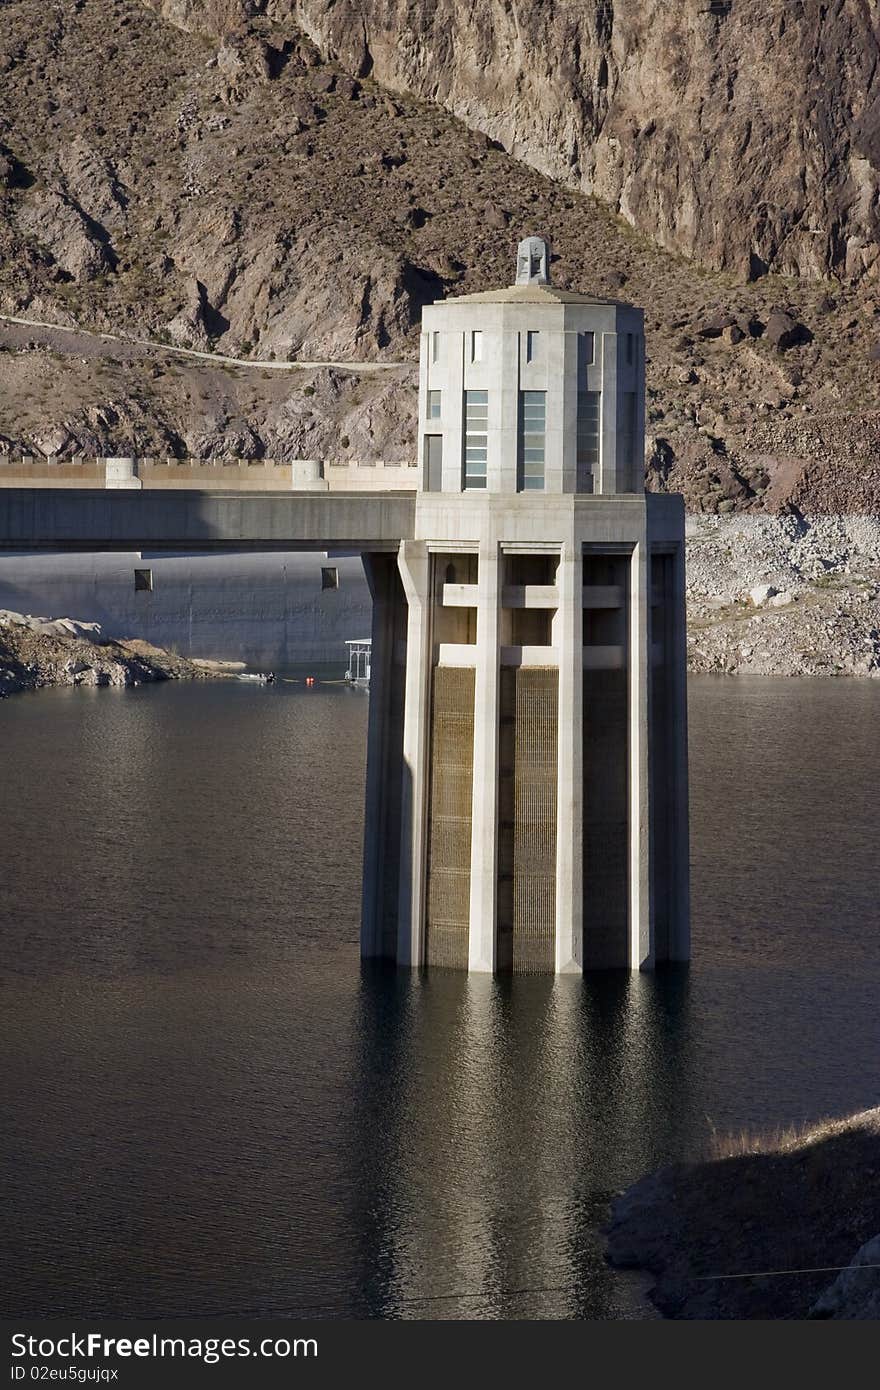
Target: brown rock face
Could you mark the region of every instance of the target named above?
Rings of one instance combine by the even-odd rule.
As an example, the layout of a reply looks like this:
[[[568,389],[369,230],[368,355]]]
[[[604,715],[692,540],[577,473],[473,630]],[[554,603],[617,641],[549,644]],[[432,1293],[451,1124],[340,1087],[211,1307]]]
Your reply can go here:
[[[18,220],[20,231],[32,236],[49,250],[55,262],[64,276],[75,282],[92,280],[112,266],[111,254],[99,230],[77,206],[56,189],[50,188],[39,193],[23,208]]]
[[[804,130],[789,28],[770,43],[765,14],[749,41],[731,90],[697,61],[694,33],[718,47],[731,20],[689,12],[676,31],[681,74],[663,79],[673,20],[652,1],[612,23],[609,2],[593,38],[586,0],[473,6],[374,0],[354,25],[352,0],[149,0],[49,7],[41,0],[6,0],[0,62],[6,100],[0,118],[0,313],[27,321],[0,324],[0,452],[393,461],[413,456],[416,400],[414,365],[364,374],[323,369],[325,362],[415,363],[420,310],[426,301],[507,283],[518,238],[533,231],[550,238],[557,285],[625,298],[647,309],[648,486],[683,491],[692,511],[880,510],[880,275],[828,286],[702,270],[632,229],[570,183],[597,186],[601,171],[626,166],[632,216],[674,228],[680,244],[683,200],[694,207],[694,253],[742,244],[766,260],[771,252],[749,232],[799,140],[815,165],[822,147],[832,152],[773,264],[803,243],[820,196],[844,199],[843,165],[869,125],[864,92],[851,98],[863,52],[843,46],[809,112],[838,111],[821,140]],[[833,3],[824,16],[810,70],[819,72],[849,10]],[[765,125],[733,158],[727,137],[750,103]],[[650,114],[632,140],[620,123],[636,92]],[[262,370],[272,358],[310,364],[288,374]],[[341,61],[324,61],[297,14],[327,52],[336,44]],[[575,162],[561,159],[566,131],[578,141]],[[856,213],[852,202],[835,223],[841,236]],[[593,97],[574,100],[596,66]],[[692,143],[715,121],[717,142]],[[203,351],[203,363],[175,354],[180,347]],[[779,102],[769,120],[771,76]],[[741,20],[753,0],[733,0]]]
[[[147,0],[149,6],[174,25],[188,32],[198,32],[222,35],[239,28],[255,15],[265,9],[265,3],[260,0]]]
[[[319,47],[354,73],[441,104],[549,176],[594,194],[664,247],[749,279],[770,271],[816,279],[829,273],[853,280],[877,271],[880,252],[880,68],[875,8],[856,0],[811,1],[769,9],[758,0],[702,0],[687,6],[652,0],[626,6],[573,4],[568,0],[525,0],[513,5],[494,0],[370,0],[270,0],[266,10],[276,17],[294,15]],[[218,0],[204,0],[205,23],[217,21]],[[191,19],[200,7],[190,0]]]

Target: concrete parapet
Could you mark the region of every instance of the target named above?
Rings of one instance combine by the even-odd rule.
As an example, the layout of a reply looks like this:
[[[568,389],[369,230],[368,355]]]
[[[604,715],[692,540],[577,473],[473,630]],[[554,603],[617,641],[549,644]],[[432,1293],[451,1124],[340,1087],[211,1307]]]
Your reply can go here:
[[[0,453],[0,487],[91,487],[150,489],[171,489],[273,492],[286,490],[350,492],[412,490],[416,487],[417,462],[342,460],[285,460],[274,458],[245,459],[224,457],[214,459],[137,457],[50,457]]]
[[[103,485],[105,476],[104,460],[79,456],[62,459],[51,457],[20,455],[1,453],[0,458],[0,487],[22,488],[27,487],[55,488],[60,487],[81,487],[92,488]]]

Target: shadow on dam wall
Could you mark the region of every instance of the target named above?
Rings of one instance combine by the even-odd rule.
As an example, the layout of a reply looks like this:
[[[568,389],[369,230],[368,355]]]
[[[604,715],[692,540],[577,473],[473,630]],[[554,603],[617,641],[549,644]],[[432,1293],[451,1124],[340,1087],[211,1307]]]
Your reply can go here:
[[[213,554],[153,554],[143,551],[105,553],[8,553],[0,555],[0,608],[37,615],[99,622],[107,637],[139,637],[189,656],[236,660],[281,669],[301,663],[345,663],[345,640],[370,635],[371,600],[359,554],[326,556],[318,552],[256,552]],[[148,575],[137,589],[135,571]]]

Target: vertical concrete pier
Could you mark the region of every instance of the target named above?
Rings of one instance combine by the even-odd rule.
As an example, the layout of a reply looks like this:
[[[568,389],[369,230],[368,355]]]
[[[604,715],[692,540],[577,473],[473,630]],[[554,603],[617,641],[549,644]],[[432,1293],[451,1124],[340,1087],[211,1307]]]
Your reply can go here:
[[[539,238],[528,238],[519,248],[514,286],[431,305],[423,313],[419,402],[419,479],[414,538],[403,542],[397,557],[365,556],[374,610],[362,941],[363,955],[478,971],[574,972],[601,967],[650,968],[659,961],[688,959],[689,940],[683,504],[680,497],[644,494],[644,340],[642,312],[632,306],[556,289],[549,282],[549,249]]]

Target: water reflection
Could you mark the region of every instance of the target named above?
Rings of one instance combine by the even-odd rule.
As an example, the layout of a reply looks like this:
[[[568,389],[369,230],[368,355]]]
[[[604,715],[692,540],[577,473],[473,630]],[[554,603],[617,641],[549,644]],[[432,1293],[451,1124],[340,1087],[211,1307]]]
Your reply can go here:
[[[687,970],[582,983],[566,978],[495,981],[436,972],[413,981],[375,966],[362,971],[355,1031],[362,1041],[353,1083],[354,1150],[366,1158],[357,1189],[367,1221],[353,1212],[354,1223],[368,1233],[361,1281],[367,1310],[378,1316],[593,1317],[640,1315],[644,1306],[633,1280],[608,1276],[599,1231],[611,1192],[659,1155],[674,1152],[687,1132],[703,1135],[700,1117],[690,1113]],[[370,1107],[356,1101],[370,1095]]]
[[[0,1305],[3,1314],[197,1315],[203,1313],[456,1318],[648,1317],[638,1281],[605,1268],[601,1232],[609,1195],[646,1171],[701,1151],[709,1131],[806,1119],[877,1103],[880,1038],[874,807],[880,760],[875,683],[704,681],[691,685],[695,963],[648,976],[496,980],[361,967],[357,957],[365,702],[341,690],[194,688],[44,694],[0,706],[0,813],[4,830],[0,900],[4,1134],[0,1154],[6,1232]]]

